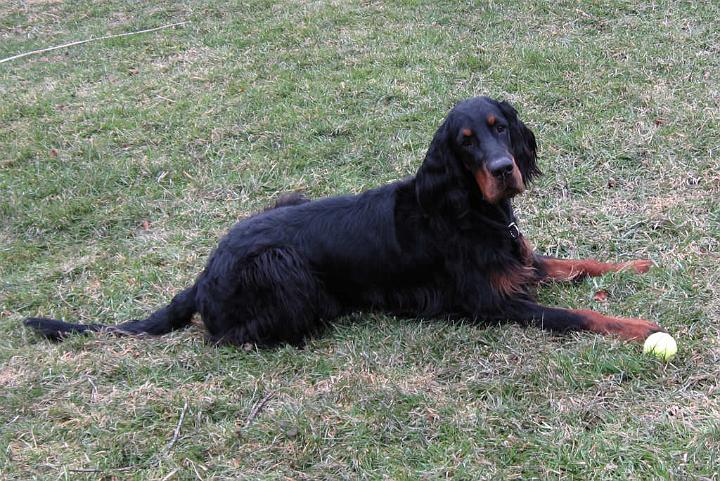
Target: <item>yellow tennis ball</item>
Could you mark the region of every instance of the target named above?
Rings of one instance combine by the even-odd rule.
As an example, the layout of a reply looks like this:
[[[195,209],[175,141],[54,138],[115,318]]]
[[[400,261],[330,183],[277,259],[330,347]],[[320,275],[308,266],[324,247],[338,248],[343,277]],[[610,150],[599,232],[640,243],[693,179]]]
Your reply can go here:
[[[677,346],[676,342],[672,336],[664,332],[656,332],[648,337],[645,341],[643,351],[646,354],[650,353],[655,355],[659,359],[666,362],[670,361],[677,354]]]

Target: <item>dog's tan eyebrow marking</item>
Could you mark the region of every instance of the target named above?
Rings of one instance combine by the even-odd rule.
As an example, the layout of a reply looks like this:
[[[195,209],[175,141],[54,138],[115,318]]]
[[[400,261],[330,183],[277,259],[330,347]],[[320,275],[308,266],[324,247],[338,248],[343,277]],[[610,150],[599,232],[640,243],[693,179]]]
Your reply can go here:
[[[471,137],[473,134],[472,130],[468,128],[466,128],[462,130],[462,134],[466,137]]]
[[[496,118],[493,114],[489,114],[487,117],[487,123],[491,128],[496,122]]]

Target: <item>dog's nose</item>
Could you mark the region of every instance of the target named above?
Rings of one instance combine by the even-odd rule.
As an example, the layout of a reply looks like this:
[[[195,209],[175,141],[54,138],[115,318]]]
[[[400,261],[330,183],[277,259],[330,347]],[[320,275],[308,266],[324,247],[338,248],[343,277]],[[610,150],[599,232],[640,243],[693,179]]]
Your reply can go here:
[[[495,159],[489,162],[487,166],[489,173],[495,177],[503,177],[511,174],[513,170],[514,166],[513,160],[508,157],[500,157],[502,158]]]

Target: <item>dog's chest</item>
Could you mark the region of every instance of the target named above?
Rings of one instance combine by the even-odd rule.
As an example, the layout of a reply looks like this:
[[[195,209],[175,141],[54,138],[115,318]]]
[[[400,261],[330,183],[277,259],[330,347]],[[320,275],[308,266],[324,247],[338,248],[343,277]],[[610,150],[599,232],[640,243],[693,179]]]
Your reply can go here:
[[[533,260],[534,256],[532,248],[522,236],[517,237],[519,238],[513,240],[507,262],[501,262],[492,269],[489,273],[489,277],[490,283],[494,291],[502,297],[511,297],[520,294],[526,294],[530,292],[536,282],[537,276]]]

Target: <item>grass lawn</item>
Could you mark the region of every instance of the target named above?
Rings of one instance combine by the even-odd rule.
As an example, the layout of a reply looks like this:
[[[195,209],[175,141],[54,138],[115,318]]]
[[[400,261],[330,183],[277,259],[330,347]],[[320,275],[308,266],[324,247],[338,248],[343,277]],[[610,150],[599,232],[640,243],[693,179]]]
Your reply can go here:
[[[720,47],[720,2],[548,1],[184,1],[9,0],[0,3],[0,58],[71,41],[189,21],[180,27],[90,43],[0,63],[0,480],[324,480],[637,479],[720,480]],[[544,176],[516,203],[524,232],[543,254],[608,259],[651,258],[659,265],[644,277],[620,273],[567,286],[548,286],[539,293],[544,303],[649,319],[661,323],[679,341],[679,356],[668,365],[641,354],[641,346],[590,334],[554,335],[532,328],[444,323],[359,314],[341,321],[305,349],[243,350],[206,346],[201,325],[158,339],[76,337],[54,346],[20,326],[29,314],[108,324],[145,316],[194,279],[217,240],[231,224],[270,203],[281,192],[300,189],[315,197],[357,192],[415,173],[439,121],[457,100],[483,94],[511,101],[538,137]],[[605,303],[592,300],[600,288],[610,293]]]

